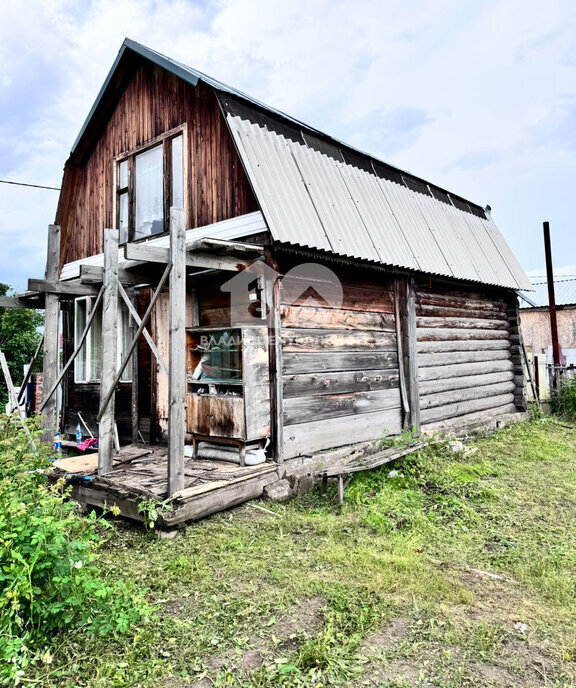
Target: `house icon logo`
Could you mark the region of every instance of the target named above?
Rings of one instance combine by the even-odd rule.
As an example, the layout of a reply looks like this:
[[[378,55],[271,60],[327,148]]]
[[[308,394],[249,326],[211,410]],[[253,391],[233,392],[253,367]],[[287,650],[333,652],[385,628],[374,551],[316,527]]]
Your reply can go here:
[[[343,301],[343,287],[338,277],[329,267],[316,263],[305,263],[294,266],[286,274],[282,275],[262,261],[258,260],[223,284],[220,290],[230,293],[230,320],[232,325],[247,324],[261,324],[273,307],[272,298],[272,287],[278,279],[280,283],[281,302],[284,307],[300,306],[341,309]]]

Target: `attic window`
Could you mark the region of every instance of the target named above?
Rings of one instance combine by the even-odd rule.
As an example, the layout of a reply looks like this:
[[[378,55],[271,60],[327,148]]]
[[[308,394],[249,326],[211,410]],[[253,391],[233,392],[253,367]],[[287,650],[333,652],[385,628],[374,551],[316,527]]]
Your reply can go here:
[[[116,220],[121,236],[121,242],[137,240],[164,233],[169,230],[170,207],[184,208],[184,136],[181,128],[156,139],[145,147],[141,147],[117,159],[116,178]]]

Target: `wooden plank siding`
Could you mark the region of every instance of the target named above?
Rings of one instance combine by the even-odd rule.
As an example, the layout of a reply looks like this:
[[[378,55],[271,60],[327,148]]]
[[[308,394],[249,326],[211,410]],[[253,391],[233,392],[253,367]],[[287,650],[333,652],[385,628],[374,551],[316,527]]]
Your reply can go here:
[[[328,303],[300,297],[307,287],[292,279],[280,288],[282,335],[282,358],[284,459],[351,443],[374,439],[401,431],[401,409],[392,281],[376,277],[372,283],[343,283],[343,308],[330,308]],[[322,296],[331,295],[331,285],[323,285]]]
[[[65,168],[62,193],[57,214],[62,230],[61,264],[102,252],[102,227],[115,227],[114,208],[114,158],[148,142],[177,127],[186,125],[185,174],[185,196],[187,200],[186,228],[194,228],[255,211],[258,207],[213,92],[201,83],[195,88],[155,65],[140,60],[119,99],[112,114],[102,126],[102,133],[89,150],[83,152],[81,159],[69,161]]]
[[[523,395],[523,380],[517,378],[521,367],[518,357],[519,343],[513,332],[515,307],[512,298],[504,292],[467,292],[455,289],[428,288],[419,286],[416,293],[417,343],[421,416],[423,426],[458,417],[465,423],[468,415],[483,411],[510,410],[511,405]]]

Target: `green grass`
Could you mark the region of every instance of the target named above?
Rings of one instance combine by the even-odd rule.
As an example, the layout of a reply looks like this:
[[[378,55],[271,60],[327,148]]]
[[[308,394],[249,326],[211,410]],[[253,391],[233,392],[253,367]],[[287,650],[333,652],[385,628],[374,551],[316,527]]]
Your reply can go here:
[[[98,556],[109,574],[144,591],[155,612],[124,640],[111,642],[60,635],[39,657],[23,685],[66,687],[126,687],[237,686],[241,687],[412,686],[573,686],[576,660],[576,430],[549,417],[510,428],[476,442],[474,454],[454,454],[442,443],[434,444],[392,466],[403,475],[389,477],[390,466],[356,476],[348,487],[343,508],[339,509],[334,489],[324,498],[318,491],[284,505],[266,505],[279,516],[268,515],[247,505],[190,526],[168,542],[121,521],[103,535],[107,539]],[[469,571],[474,568],[502,576],[499,580]]]

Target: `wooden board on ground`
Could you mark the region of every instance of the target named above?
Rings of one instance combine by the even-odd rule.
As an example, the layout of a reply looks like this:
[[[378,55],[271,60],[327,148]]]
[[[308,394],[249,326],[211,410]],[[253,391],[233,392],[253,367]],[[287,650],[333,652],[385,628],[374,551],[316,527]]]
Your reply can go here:
[[[54,466],[59,469],[68,473],[76,474],[79,473],[90,473],[95,471],[98,466],[98,457],[97,453],[90,453],[90,454],[68,457],[54,461]]]

